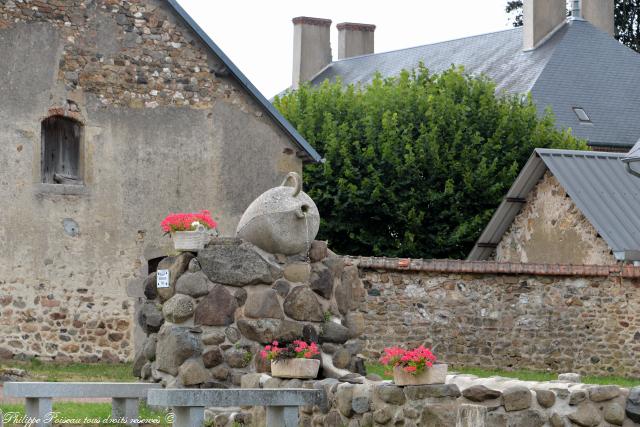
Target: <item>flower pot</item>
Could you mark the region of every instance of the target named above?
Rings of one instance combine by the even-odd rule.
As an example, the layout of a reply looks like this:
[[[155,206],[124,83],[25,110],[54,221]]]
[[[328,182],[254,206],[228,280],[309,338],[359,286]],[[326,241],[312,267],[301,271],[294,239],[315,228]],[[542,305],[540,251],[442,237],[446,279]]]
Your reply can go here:
[[[175,250],[182,251],[195,251],[203,249],[206,244],[210,241],[211,237],[210,233],[207,231],[176,231],[171,234]]]
[[[320,367],[320,360],[315,359],[295,358],[290,359],[286,359],[275,361],[271,361],[271,373],[273,377],[286,378],[311,379],[316,378]]]
[[[393,370],[394,383],[399,386],[410,385],[440,384],[445,383],[447,372],[447,364],[434,364],[433,366],[424,370],[419,375],[414,375],[406,372],[402,367],[396,366]]]

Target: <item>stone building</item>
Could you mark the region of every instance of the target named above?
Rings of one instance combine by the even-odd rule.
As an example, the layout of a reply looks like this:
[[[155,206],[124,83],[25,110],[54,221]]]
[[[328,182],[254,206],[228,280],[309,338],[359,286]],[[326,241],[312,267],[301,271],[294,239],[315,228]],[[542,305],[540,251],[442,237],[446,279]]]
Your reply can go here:
[[[640,220],[637,214],[640,209],[640,179],[628,173],[622,160],[626,156],[621,153],[611,153],[546,149],[536,149],[524,167],[470,253],[468,260],[482,260],[493,259],[497,261],[531,263],[590,264],[604,265],[640,261]]]
[[[386,77],[398,75],[403,69],[412,70],[422,63],[434,74],[456,66],[463,66],[466,72],[475,75],[484,74],[496,83],[497,92],[512,95],[530,94],[541,115],[550,107],[555,116],[557,127],[571,130],[574,135],[587,141],[593,149],[605,151],[627,151],[640,137],[640,87],[637,77],[640,73],[640,55],[614,39],[614,0],[587,0],[573,1],[572,17],[567,19],[566,0],[524,0],[524,23],[523,27],[381,53],[374,53],[374,25],[339,23],[338,60],[331,61],[330,30],[331,21],[317,18],[294,18],[293,89],[303,80],[317,86],[326,80],[335,81],[338,77],[345,85],[369,84],[377,72]]]
[[[0,0],[0,184],[0,357],[37,356],[62,360],[125,360],[132,355],[133,304],[126,294],[127,283],[139,275],[143,276],[158,257],[166,255],[170,239],[162,235],[159,223],[168,212],[211,209],[223,235],[232,234],[243,211],[258,194],[280,183],[288,171],[300,172],[304,161],[320,161],[320,157],[258,91],[174,0]]]

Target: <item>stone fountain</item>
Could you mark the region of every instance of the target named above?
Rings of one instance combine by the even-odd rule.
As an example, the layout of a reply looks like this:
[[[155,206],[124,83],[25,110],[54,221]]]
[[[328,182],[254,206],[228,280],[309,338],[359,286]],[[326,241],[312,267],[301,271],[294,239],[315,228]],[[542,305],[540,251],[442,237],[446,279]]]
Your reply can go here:
[[[363,314],[358,311],[366,293],[355,266],[346,264],[343,258],[332,253],[324,242],[314,240],[319,228],[319,215],[315,203],[302,190],[301,177],[291,172],[280,186],[263,193],[248,207],[239,224],[236,238],[215,238],[202,250],[196,253],[186,252],[163,259],[157,269],[169,271],[169,281],[159,288],[156,273],[151,273],[144,283],[146,299],[138,320],[147,335],[143,349],[135,356],[134,371],[141,379],[159,382],[168,387],[199,387],[206,388],[239,386],[243,375],[254,372],[268,372],[271,367],[259,358],[261,346],[274,340],[285,341],[301,338],[321,343],[322,359],[320,377],[336,378],[365,373],[359,338],[364,328]]]

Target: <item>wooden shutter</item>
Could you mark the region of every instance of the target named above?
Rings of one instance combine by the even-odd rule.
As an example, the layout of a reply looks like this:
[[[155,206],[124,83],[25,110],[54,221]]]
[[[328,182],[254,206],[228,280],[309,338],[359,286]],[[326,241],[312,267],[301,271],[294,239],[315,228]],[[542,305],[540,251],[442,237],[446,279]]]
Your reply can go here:
[[[80,154],[81,124],[71,119],[56,116],[45,119],[42,123],[43,154],[42,159],[42,175],[44,183],[73,183],[77,184],[81,183],[80,170]]]

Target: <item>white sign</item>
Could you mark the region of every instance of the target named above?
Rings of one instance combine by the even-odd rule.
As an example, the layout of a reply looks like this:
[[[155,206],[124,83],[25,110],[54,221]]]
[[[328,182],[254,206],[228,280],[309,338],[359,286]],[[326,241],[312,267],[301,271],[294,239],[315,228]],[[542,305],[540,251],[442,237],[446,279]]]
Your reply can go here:
[[[169,274],[169,270],[157,270],[157,288],[169,288],[169,282],[170,278]]]

